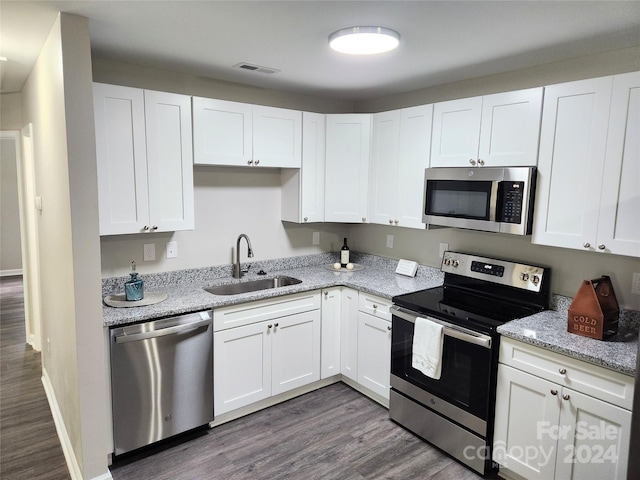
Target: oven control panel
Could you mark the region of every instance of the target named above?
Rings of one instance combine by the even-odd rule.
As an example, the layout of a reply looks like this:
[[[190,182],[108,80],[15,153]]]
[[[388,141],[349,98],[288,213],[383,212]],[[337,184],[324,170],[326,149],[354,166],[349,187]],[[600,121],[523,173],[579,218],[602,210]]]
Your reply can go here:
[[[510,261],[493,259],[484,257],[456,252],[446,251],[444,255],[441,270],[446,273],[453,273],[459,275],[523,289],[536,292],[540,291],[544,275],[544,268]]]

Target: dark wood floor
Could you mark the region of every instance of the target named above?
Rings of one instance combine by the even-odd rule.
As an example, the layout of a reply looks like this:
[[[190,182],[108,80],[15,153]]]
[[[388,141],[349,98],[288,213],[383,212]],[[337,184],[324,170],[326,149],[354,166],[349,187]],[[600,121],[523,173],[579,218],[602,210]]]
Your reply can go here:
[[[21,277],[0,277],[0,478],[15,480],[65,480],[70,478],[41,380],[41,367],[40,354],[26,345],[24,322],[24,297]]]
[[[341,383],[324,388],[243,418],[162,446],[133,457],[118,459],[111,469],[114,480],[217,480],[335,479],[339,480],[388,479],[412,480],[416,479],[469,480],[480,477],[390,421],[387,410]],[[0,278],[1,321],[0,326],[0,478],[15,480],[67,480],[69,476],[41,381],[40,355],[25,343],[23,294],[21,278]]]

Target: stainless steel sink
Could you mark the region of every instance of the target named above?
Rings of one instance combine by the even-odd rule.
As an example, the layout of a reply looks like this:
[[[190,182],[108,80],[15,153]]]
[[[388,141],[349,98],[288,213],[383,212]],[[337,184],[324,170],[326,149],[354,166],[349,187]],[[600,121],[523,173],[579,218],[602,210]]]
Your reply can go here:
[[[303,281],[296,278],[285,276],[278,276],[269,278],[245,282],[221,285],[204,288],[208,292],[217,295],[232,295],[257,291],[282,287],[301,283]]]

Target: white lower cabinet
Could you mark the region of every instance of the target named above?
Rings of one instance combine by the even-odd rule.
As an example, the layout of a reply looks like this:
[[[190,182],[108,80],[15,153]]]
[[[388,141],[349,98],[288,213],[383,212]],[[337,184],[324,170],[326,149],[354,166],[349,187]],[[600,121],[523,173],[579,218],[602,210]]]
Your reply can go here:
[[[320,292],[311,292],[307,294],[296,294],[269,300],[237,305],[214,310],[214,411],[216,416],[313,382],[320,379]]]
[[[360,311],[358,315],[358,383],[388,400],[389,399],[390,377],[391,328],[391,322]]]
[[[340,373],[341,365],[341,303],[342,287],[334,287],[322,290],[322,299],[321,316],[322,320],[321,329],[321,378],[324,379]]]
[[[342,375],[354,381],[358,382],[358,304],[359,298],[358,291],[347,288],[343,288],[341,294],[341,328],[340,332],[341,338],[341,362],[340,371]]]
[[[633,378],[513,340],[502,339],[498,374],[493,457],[501,465],[500,476],[541,480],[562,479],[625,479],[628,460],[631,400],[633,396]]]

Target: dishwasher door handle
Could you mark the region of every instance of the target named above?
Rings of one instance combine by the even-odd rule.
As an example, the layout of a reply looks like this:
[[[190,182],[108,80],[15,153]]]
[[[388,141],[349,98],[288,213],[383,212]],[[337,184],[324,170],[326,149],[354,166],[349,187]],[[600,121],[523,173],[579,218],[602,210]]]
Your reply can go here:
[[[132,342],[155,338],[173,334],[183,333],[211,325],[211,319],[200,321],[178,325],[152,331],[133,334],[129,335],[125,334],[118,335],[114,337],[115,343],[123,343]]]

